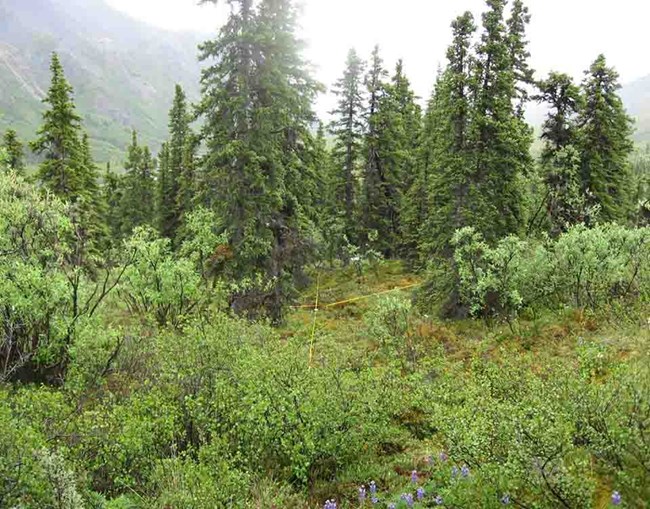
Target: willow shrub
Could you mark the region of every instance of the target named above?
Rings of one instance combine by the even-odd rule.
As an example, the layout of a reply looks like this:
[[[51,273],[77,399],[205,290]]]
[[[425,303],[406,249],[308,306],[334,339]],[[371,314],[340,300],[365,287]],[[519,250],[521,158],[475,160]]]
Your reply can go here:
[[[609,224],[589,229],[581,225],[575,226],[556,240],[525,240],[512,236],[502,239],[495,245],[489,245],[473,228],[465,228],[456,232],[453,241],[455,248],[454,262],[460,287],[461,298],[474,316],[490,316],[508,319],[515,318],[524,310],[550,309],[560,307],[571,307],[597,309],[620,302],[647,302],[650,285],[650,228],[629,229],[617,225]]]

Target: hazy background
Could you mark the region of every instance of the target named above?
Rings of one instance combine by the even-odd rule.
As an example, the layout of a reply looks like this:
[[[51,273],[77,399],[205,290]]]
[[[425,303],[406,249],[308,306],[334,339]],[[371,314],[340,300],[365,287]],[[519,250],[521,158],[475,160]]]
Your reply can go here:
[[[379,44],[387,64],[391,67],[396,59],[403,57],[407,74],[421,98],[429,95],[438,65],[444,63],[444,54],[451,37],[449,27],[452,19],[466,10],[472,11],[478,20],[485,7],[484,0],[303,0],[303,36],[308,44],[306,54],[315,66],[317,78],[329,87],[341,74],[347,50],[353,46],[364,56],[368,56],[373,46]],[[650,47],[650,0],[527,0],[532,17],[528,33],[533,65],[540,77],[550,70],[560,70],[581,79],[582,73],[600,52],[605,53],[610,64],[616,67],[624,84],[650,74],[650,57],[646,54]],[[225,0],[219,7],[209,4],[198,7],[196,0],[108,0],[110,4],[131,15],[154,25],[173,30],[196,30],[213,34],[225,19],[228,8]],[[331,98],[322,98],[319,107],[321,111],[329,109]]]

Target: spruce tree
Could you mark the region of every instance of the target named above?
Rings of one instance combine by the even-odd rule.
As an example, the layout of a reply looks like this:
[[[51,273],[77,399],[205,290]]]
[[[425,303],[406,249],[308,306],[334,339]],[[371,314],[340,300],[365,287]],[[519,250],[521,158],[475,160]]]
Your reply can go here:
[[[198,153],[200,142],[200,137],[193,133],[187,134],[183,149],[183,156],[178,185],[178,194],[176,203],[179,216],[179,221],[182,227],[188,214],[194,209],[196,201],[196,194],[198,191],[197,173],[198,159]],[[176,245],[179,245],[182,239],[179,239],[179,234],[177,234]]]
[[[617,71],[607,65],[604,55],[600,55],[591,66],[582,85],[585,105],[579,116],[579,145],[582,158],[581,167],[582,190],[588,197],[589,205],[598,207],[600,221],[626,221],[631,213],[631,206],[629,193],[631,184],[629,158],[633,150],[632,133],[632,121],[626,113],[621,99],[618,94],[620,87]]]
[[[472,14],[467,11],[452,23],[453,41],[447,52],[448,67],[440,74],[427,112],[420,156],[421,171],[426,175],[426,185],[430,208],[420,240],[420,249],[424,258],[433,253],[451,256],[450,240],[455,230],[476,222],[483,198],[477,194],[478,178],[475,165],[473,132],[471,123],[473,111],[472,92],[475,88],[475,60],[471,52],[471,44],[476,28]],[[424,191],[418,190],[419,195]]]
[[[582,190],[580,174],[580,154],[577,146],[578,136],[577,115],[581,108],[582,98],[579,88],[567,74],[551,73],[547,79],[539,83],[540,92],[536,99],[549,105],[549,112],[543,127],[541,137],[544,142],[541,157],[541,164],[546,190],[544,201],[540,206],[540,210],[545,206],[548,216],[552,236],[558,235],[574,224],[585,221],[587,213]]]
[[[181,179],[188,180],[189,175],[184,175],[185,171],[186,153],[189,139],[191,135],[190,128],[190,117],[188,111],[187,101],[185,93],[180,85],[176,85],[173,105],[169,113],[169,127],[168,158],[165,178],[161,180],[163,187],[160,198],[161,230],[162,235],[170,239],[174,242],[177,231],[181,223],[181,218],[186,212],[182,209],[186,204],[185,200],[181,200],[180,195]]]
[[[365,78],[365,83],[368,100],[366,111],[366,118],[367,132],[365,138],[365,148],[366,158],[363,176],[363,192],[361,222],[363,226],[363,235],[358,236],[363,242],[368,242],[368,235],[373,231],[377,239],[374,243],[379,245],[372,246],[387,251],[390,244],[390,239],[386,239],[384,235],[390,228],[388,222],[390,221],[386,198],[387,189],[381,153],[383,133],[389,122],[381,108],[386,90],[385,79],[387,74],[379,53],[379,47],[375,46],[371,57],[369,70]]]
[[[365,194],[364,224],[368,230],[377,231],[376,239],[370,245],[387,257],[394,257],[401,248],[401,214],[405,204],[405,194],[415,178],[416,149],[419,143],[420,125],[420,109],[415,102],[415,96],[403,71],[403,64],[401,60],[396,65],[395,73],[390,82],[379,81],[377,85],[368,87],[370,100],[367,141],[368,157],[364,184]],[[373,63],[369,83],[377,80],[373,78],[377,73],[376,56],[373,56]],[[377,97],[375,105],[372,96]]]
[[[108,240],[108,229],[105,221],[106,215],[106,204],[100,191],[98,169],[93,159],[88,134],[84,132],[82,135],[81,146],[83,189],[83,196],[79,203],[79,211],[81,215],[81,226],[88,239],[88,243],[89,249],[93,250],[93,254],[99,254],[99,249],[107,246]]]
[[[49,109],[43,114],[43,124],[38,131],[38,137],[31,145],[33,151],[44,156],[44,160],[41,164],[38,171],[38,179],[47,188],[56,195],[70,202],[74,202],[82,195],[85,181],[80,135],[81,131],[81,118],[76,112],[72,97],[73,89],[64,76],[64,72],[57,54],[53,52],[50,68],[52,75],[51,85],[43,102],[49,105]]]
[[[215,62],[204,71],[202,79],[202,99],[197,109],[204,119],[202,134],[207,152],[203,160],[201,194],[204,203],[216,210],[229,239],[233,257],[225,273],[234,283],[231,304],[236,311],[253,315],[261,309],[275,321],[281,320],[284,302],[291,296],[294,280],[300,273],[305,260],[305,232],[301,230],[302,220],[300,199],[291,191],[297,188],[296,178],[300,178],[302,164],[301,149],[313,118],[311,103],[318,88],[310,76],[300,54],[300,44],[295,35],[295,7],[290,0],[263,0],[256,10],[251,0],[230,0],[231,14],[216,40],[202,44],[202,58]]]
[[[520,16],[520,21],[506,26],[504,19],[506,0],[487,0],[488,10],[483,16],[483,33],[476,51],[476,63],[474,76],[473,113],[471,120],[473,152],[475,173],[470,191],[474,222],[485,238],[491,241],[520,230],[525,221],[523,203],[523,186],[522,177],[532,166],[530,151],[532,140],[532,130],[526,125],[516,105],[518,99],[521,108],[523,98],[520,91],[525,59],[524,28],[528,21],[528,17]]]
[[[528,44],[525,35],[525,30],[531,19],[528,8],[524,5],[522,0],[515,0],[512,7],[511,14],[507,22],[507,42],[514,75],[515,85],[516,114],[523,119],[526,104],[529,98],[529,93],[528,89],[534,85],[534,72],[530,67],[528,62],[530,54],[527,48]]]
[[[330,131],[334,137],[333,160],[336,173],[335,183],[336,193],[345,218],[345,233],[350,241],[354,241],[357,231],[355,214],[359,167],[363,159],[362,154],[364,130],[363,73],[364,65],[354,49],[350,49],[346,62],[346,68],[342,77],[334,86],[333,90],[338,99],[338,106],[332,113],[334,119],[330,127]]]
[[[7,155],[7,163],[9,168],[20,174],[24,174],[25,168],[23,146],[19,140],[16,131],[12,129],[10,129],[5,132],[2,145],[6,151]]]
[[[38,179],[44,187],[70,204],[71,208],[72,221],[75,231],[73,242],[75,248],[72,252],[70,262],[74,265],[89,268],[97,263],[101,248],[106,239],[103,204],[99,192],[97,177],[97,169],[92,159],[88,136],[82,130],[80,117],[77,113],[72,97],[73,89],[66,79],[58,56],[54,52],[51,61],[52,82],[44,101],[50,107],[43,115],[44,122],[38,133],[38,137],[31,145],[34,151],[45,156],[38,170]]]
[[[122,199],[122,234],[128,237],[135,227],[147,225],[155,226],[156,210],[155,173],[155,162],[148,147],[139,145],[136,131],[132,131],[132,140],[127,152],[127,160],[124,166],[125,174],[123,178],[124,188]]]
[[[122,237],[123,233],[123,228],[122,224],[123,218],[122,208],[123,204],[123,179],[111,170],[110,162],[106,164],[106,170],[104,175],[102,191],[104,203],[106,204],[106,217],[105,221],[108,231],[111,245],[116,245]]]

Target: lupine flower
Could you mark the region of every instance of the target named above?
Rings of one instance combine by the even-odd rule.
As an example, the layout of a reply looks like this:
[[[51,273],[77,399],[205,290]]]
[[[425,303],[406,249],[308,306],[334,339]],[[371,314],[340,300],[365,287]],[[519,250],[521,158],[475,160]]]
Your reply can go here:
[[[453,466],[452,469],[452,476],[453,478],[457,477],[459,473],[459,468],[458,470],[457,466]]]
[[[470,472],[469,467],[468,469],[467,465],[463,465],[461,469],[461,475],[465,478],[467,478],[469,476]]]
[[[365,500],[366,496],[366,491],[365,486],[362,485],[359,489],[359,500],[362,505]]]
[[[378,503],[379,501],[379,500],[374,494],[371,498],[371,502],[373,505]]]
[[[417,489],[416,495],[418,500],[422,500],[424,498],[425,494],[425,489],[421,487]]]
[[[622,501],[622,498],[619,492],[618,491],[614,491],[611,497],[611,501],[613,505],[620,505]]]
[[[441,495],[437,495],[434,500],[437,505],[443,505],[443,499]]]
[[[411,474],[411,482],[415,484],[418,482],[418,475],[416,470],[413,470]]]
[[[439,455],[439,459],[444,462],[447,461],[448,457],[446,453],[443,450]]]
[[[510,497],[508,494],[504,494],[501,499],[501,503],[504,505],[509,505],[510,503]]]
[[[369,489],[371,494],[376,494],[377,489],[374,481],[371,481],[369,485]]]
[[[392,503],[388,505],[388,509],[396,509],[396,504]]]
[[[410,494],[402,494],[401,496],[401,500],[405,501],[408,507],[411,508],[412,508],[414,504],[414,500],[412,495]]]
[[[337,509],[337,505],[334,499],[330,500],[328,500],[325,502],[324,509]]]

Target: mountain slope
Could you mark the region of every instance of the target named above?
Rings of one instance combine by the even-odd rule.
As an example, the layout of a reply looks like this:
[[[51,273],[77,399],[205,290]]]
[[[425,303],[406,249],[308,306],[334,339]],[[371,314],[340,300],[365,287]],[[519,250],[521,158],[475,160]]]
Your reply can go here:
[[[634,117],[637,123],[636,126],[635,140],[639,141],[650,142],[650,74],[623,87],[621,91],[621,95],[630,115]]]
[[[12,125],[25,140],[34,139],[44,105],[40,102],[49,84],[49,61],[52,50],[59,53],[68,78],[74,88],[77,107],[91,136],[96,159],[120,161],[132,128],[138,129],[144,142],[156,149],[165,138],[167,129],[167,112],[170,107],[175,83],[182,84],[191,99],[197,98],[200,67],[196,57],[198,44],[204,37],[197,34],[168,32],[137,21],[111,8],[101,0],[0,0],[0,132]]]

